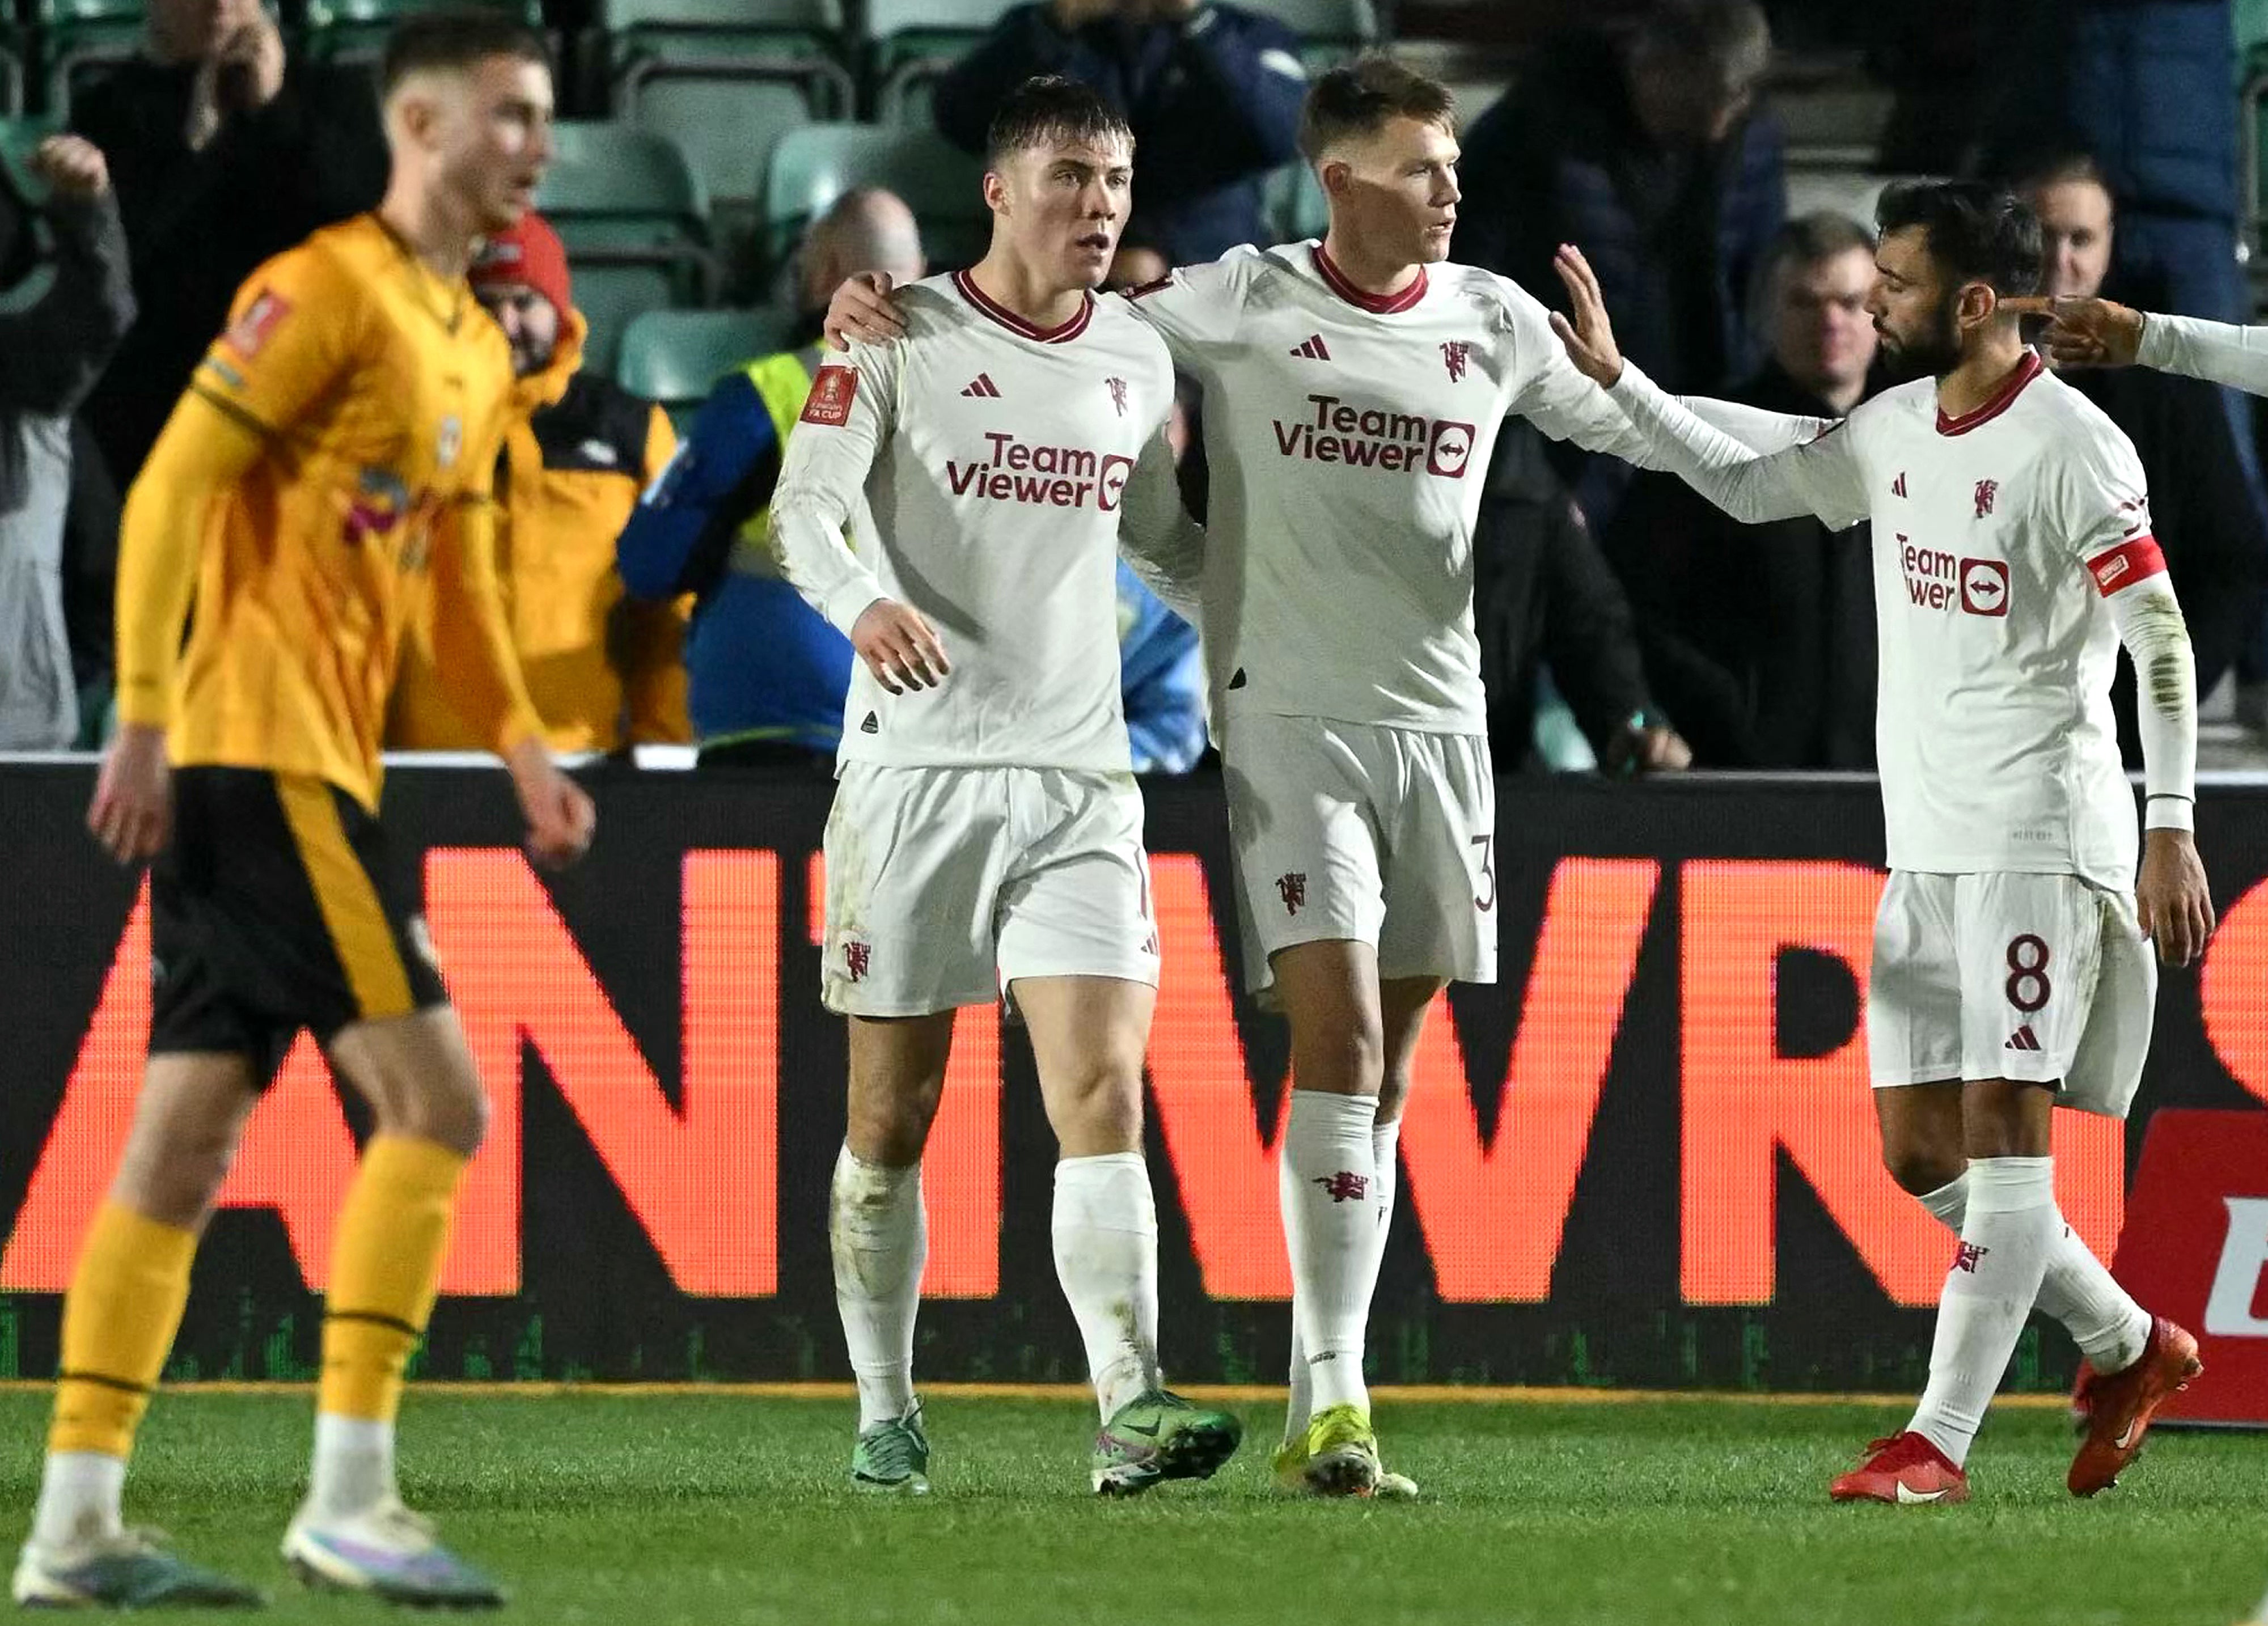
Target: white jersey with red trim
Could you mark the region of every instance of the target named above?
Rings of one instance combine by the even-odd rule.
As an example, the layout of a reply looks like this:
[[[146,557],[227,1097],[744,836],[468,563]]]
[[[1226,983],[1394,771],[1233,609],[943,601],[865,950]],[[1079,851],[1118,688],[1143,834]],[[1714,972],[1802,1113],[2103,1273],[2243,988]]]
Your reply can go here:
[[[1800,454],[1800,479],[1815,511],[1836,527],[1872,518],[1880,651],[1877,745],[1891,869],[1932,872],[2069,872],[2122,892],[2132,889],[2139,839],[2134,798],[2121,763],[2110,696],[2119,640],[2105,597],[2165,569],[2152,533],[2144,473],[2130,440],[2102,411],[2028,356],[2007,385],[1978,409],[1955,420],[1939,409],[1933,379],[1903,384],[1867,402]]]
[[[990,300],[965,272],[911,283],[898,294],[909,328],[902,342],[854,349],[847,361],[820,368],[772,501],[772,533],[784,577],[845,635],[868,605],[886,596],[917,609],[937,630],[953,669],[939,687],[890,695],[861,662],[853,662],[839,757],[895,766],[1006,766],[1127,771],[1130,761],[1121,703],[1115,560],[1123,520],[1129,550],[1153,555],[1166,538],[1186,548],[1192,578],[1203,538],[1182,511],[1163,430],[1173,404],[1174,374],[1164,344],[1119,301],[1090,297],[1072,320],[1043,333]]]
[[[1472,267],[1435,264],[1393,298],[1369,297],[1350,284],[1315,242],[1239,250],[1211,264],[1185,268],[1128,296],[1204,389],[1204,427],[1210,468],[1204,602],[1205,643],[1216,687],[1241,690],[1238,709],[1442,732],[1485,733],[1485,703],[1473,620],[1471,536],[1499,427],[1506,414],[1523,414],[1550,436],[1635,459],[1649,448],[1602,390],[1572,367],[1538,301],[1507,280]]]

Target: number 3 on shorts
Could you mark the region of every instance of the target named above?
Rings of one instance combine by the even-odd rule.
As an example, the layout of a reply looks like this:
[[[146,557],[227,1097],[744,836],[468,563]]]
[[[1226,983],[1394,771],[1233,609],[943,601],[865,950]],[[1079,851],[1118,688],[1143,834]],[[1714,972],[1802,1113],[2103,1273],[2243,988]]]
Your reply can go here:
[[[1492,867],[1492,833],[1470,836],[1469,844],[1482,849],[1481,876],[1485,884],[1485,893],[1476,894],[1474,901],[1477,909],[1482,912],[1491,911],[1496,896],[1497,884]]]
[[[2039,1012],[2049,1001],[2052,990],[2047,970],[2051,953],[2043,938],[2035,934],[2024,933],[2011,939],[2007,951],[2007,963],[2010,971],[2005,988],[2009,1003],[2018,1012],[2028,1015]]]

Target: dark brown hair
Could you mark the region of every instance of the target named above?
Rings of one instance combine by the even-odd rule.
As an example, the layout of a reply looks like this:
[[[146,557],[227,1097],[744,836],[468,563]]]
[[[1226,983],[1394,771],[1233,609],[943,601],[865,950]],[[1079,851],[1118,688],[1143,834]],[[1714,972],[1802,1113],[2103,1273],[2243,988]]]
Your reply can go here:
[[[423,70],[466,70],[492,57],[506,57],[550,67],[549,55],[541,34],[514,16],[497,10],[469,8],[423,14],[404,18],[389,33],[380,73],[381,95],[390,96],[404,78]]]
[[[1374,136],[1397,115],[1454,129],[1455,99],[1448,87],[1384,55],[1373,54],[1326,71],[1317,79],[1305,98],[1298,138],[1299,150],[1310,163],[1321,162],[1322,154],[1343,140]]]
[[[1008,153],[1057,143],[1075,143],[1101,146],[1120,140],[1131,151],[1135,138],[1125,115],[1090,85],[1060,76],[1041,76],[1026,79],[998,106],[988,129],[985,161],[988,168],[995,168]]]

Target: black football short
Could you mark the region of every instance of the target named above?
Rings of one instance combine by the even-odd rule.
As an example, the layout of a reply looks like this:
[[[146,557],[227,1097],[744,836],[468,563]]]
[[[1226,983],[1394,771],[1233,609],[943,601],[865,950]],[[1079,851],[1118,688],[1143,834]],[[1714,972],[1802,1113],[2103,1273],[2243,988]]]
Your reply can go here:
[[[324,1042],[352,1022],[404,1015],[446,1001],[421,915],[390,881],[382,827],[355,798],[319,778],[247,769],[191,765],[173,774],[173,821],[170,842],[151,871],[153,990],[151,1052],[239,1052],[271,1064],[303,1027]]]

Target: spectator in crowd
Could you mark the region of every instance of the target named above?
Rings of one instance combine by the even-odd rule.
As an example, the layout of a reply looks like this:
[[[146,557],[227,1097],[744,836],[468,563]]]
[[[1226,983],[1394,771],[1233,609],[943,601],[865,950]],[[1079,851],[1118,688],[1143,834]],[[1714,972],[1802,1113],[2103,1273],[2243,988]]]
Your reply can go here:
[[[579,371],[587,321],[573,305],[566,252],[550,224],[531,211],[509,231],[489,238],[469,269],[474,292],[507,335],[519,385],[496,479],[497,574],[503,603],[529,696],[555,751],[613,751],[628,745],[689,740],[679,616],[670,605],[626,597],[615,566],[615,543],[640,496],[675,453],[676,440],[663,410],[600,376]],[[452,707],[423,625],[406,641],[388,722],[388,745],[396,748],[480,750],[486,742]]]
[[[2268,537],[2249,494],[2220,390],[2199,380],[2146,367],[2070,371],[2065,380],[2092,400],[2133,443],[2146,476],[2153,527],[2187,618],[2196,665],[2197,693],[2206,695],[2238,660],[2260,622],[2264,578],[2268,575]],[[2014,166],[2013,185],[2039,215],[2047,256],[2043,293],[2088,298],[2101,296],[2116,259],[2116,210],[2104,175],[2090,155],[2066,150]],[[2130,767],[2141,765],[2132,667],[2122,661],[2113,694],[2123,754]]]
[[[1786,214],[1783,139],[1777,121],[1754,104],[1771,51],[1768,22],[1754,0],[1659,0],[1625,41],[1579,33],[1544,47],[1518,84],[1463,134],[1455,258],[1505,274],[1548,304],[1557,284],[1551,262],[1561,243],[1580,244],[1599,277],[1624,353],[1674,394],[1719,394],[1753,371],[1756,345],[1746,318],[1748,292]],[[1594,528],[1609,524],[1631,471],[1617,460],[1553,452]]]
[[[1633,596],[1649,681],[1706,768],[1870,769],[1874,765],[1876,645],[1870,531],[1866,525],[1837,534],[1810,517],[1753,526],[1738,525],[1668,475],[1639,475],[1609,537],[1609,555]],[[1871,391],[1877,340],[1866,304],[1875,276],[1873,235],[1858,222],[1829,211],[1793,220],[1774,241],[1758,294],[1758,324],[1770,352],[1762,371],[1730,397],[1747,406],[1800,417],[1841,418]]]
[[[1094,85],[1126,115],[1137,136],[1141,176],[1128,233],[1154,245],[1175,265],[1210,261],[1239,244],[1271,240],[1263,216],[1263,181],[1269,172],[1297,160],[1296,133],[1307,83],[1297,35],[1278,21],[1230,5],[1196,0],[1042,0],[1006,10],[990,33],[938,83],[933,107],[939,131],[957,147],[981,154],[993,112],[1007,93],[1033,75],[1063,75]]]
[[[205,349],[224,326],[236,290],[260,263],[323,226],[377,205],[388,164],[370,72],[292,56],[260,0],[150,0],[144,55],[117,65],[72,99],[70,126],[107,154],[129,243],[140,315],[86,412],[114,478],[122,484],[134,476]]]
[[[1535,736],[1545,671],[1575,718],[1601,768],[1614,775],[1683,769],[1693,754],[1649,695],[1629,604],[1569,494],[1544,455],[1543,437],[1525,423],[1505,425],[1474,532],[1474,611],[1488,702],[1491,754],[1500,768],[1533,769],[1541,767]]]
[[[830,763],[839,741],[851,655],[850,644],[780,578],[769,540],[769,504],[786,438],[801,412],[820,359],[821,315],[835,286],[858,270],[880,270],[896,283],[919,280],[926,267],[914,217],[901,198],[868,188],[847,193],[814,225],[800,250],[799,302],[804,317],[795,346],[725,375],[703,404],[680,452],[636,509],[619,540],[619,569],[631,592],[652,600],[696,596],[686,649],[692,726],[703,766],[773,762]]]
[[[71,747],[79,732],[78,687],[65,615],[65,534],[74,482],[73,414],[115,350],[134,314],[126,245],[103,153],[82,138],[57,136],[40,144],[32,161],[33,175],[49,189],[44,207],[33,207],[0,164],[0,749],[55,749]],[[26,288],[49,265],[53,269],[42,290]]]

